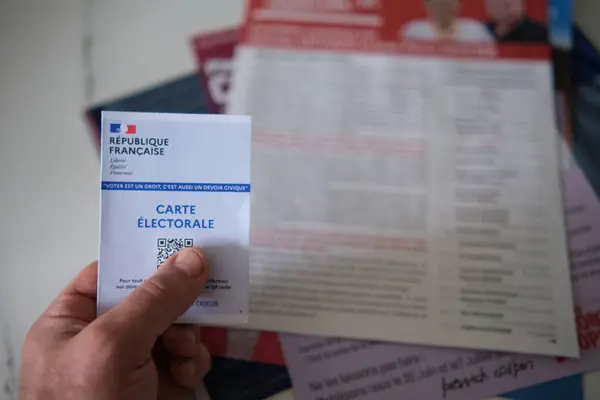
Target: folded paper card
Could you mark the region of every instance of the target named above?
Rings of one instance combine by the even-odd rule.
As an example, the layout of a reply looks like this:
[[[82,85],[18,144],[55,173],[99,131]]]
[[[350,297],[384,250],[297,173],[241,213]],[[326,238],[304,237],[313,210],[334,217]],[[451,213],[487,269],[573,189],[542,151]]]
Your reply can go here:
[[[232,116],[111,112],[102,112],[101,205],[99,271],[98,313],[102,314],[114,306],[152,274],[171,254],[184,247],[200,247],[209,259],[211,271],[204,293],[178,321],[208,324],[239,324],[247,322],[248,308],[249,263],[250,157],[251,123],[249,117]]]

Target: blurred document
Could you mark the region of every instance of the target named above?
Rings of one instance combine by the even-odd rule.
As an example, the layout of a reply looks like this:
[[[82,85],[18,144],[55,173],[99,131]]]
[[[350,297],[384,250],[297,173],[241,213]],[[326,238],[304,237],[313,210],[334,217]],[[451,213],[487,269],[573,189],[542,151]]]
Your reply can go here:
[[[554,118],[549,45],[545,42],[495,41],[482,7],[464,3],[455,25],[460,29],[443,32],[432,28],[424,8],[421,16],[399,2],[357,1],[250,2],[241,42],[236,51],[235,72],[229,98],[228,113],[253,115],[253,166],[251,293],[251,328],[306,334],[578,357],[578,351],[569,278],[558,157],[558,137]],[[545,21],[547,8],[538,3],[529,16]],[[415,11],[424,5],[415,1]]]
[[[551,380],[571,375],[600,369],[600,296],[597,289],[600,285],[600,204],[581,170],[577,169],[565,173],[566,205],[567,221],[570,239],[571,267],[576,305],[578,339],[583,357],[578,360],[489,352],[463,351],[425,347],[309,337],[294,335],[280,335],[297,398],[318,400],[348,398],[357,399],[398,399],[405,398],[477,400]]]

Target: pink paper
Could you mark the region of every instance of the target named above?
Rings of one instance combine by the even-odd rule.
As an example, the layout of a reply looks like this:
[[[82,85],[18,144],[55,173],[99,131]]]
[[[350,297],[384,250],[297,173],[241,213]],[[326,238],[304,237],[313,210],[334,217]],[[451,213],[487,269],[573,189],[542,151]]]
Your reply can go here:
[[[240,28],[233,28],[199,35],[192,39],[192,47],[199,66],[199,75],[205,88],[208,98],[206,99],[209,103],[211,109],[214,113],[223,114],[226,103],[233,66],[233,57],[240,33]]]

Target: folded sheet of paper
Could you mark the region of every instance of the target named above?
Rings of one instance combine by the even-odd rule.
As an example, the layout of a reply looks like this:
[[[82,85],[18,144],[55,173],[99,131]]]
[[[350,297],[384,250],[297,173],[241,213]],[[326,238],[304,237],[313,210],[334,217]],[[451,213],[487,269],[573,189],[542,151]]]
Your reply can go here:
[[[358,399],[393,399],[406,398],[476,400],[569,375],[600,369],[600,238],[600,202],[579,168],[565,173],[566,208],[571,260],[571,271],[574,289],[579,344],[583,358],[569,360],[562,358],[540,357],[502,353],[448,350],[406,345],[396,345],[333,339],[320,339],[294,335],[280,335],[297,398],[319,400],[347,398]]]
[[[238,50],[227,112],[253,115],[253,183],[250,328],[306,334],[578,357],[564,228],[548,44],[495,43],[482,22],[471,21],[456,42],[438,41],[398,2],[319,2],[299,0],[292,2],[251,3]],[[473,18],[482,10],[465,3],[462,11]],[[545,19],[546,7],[528,10],[534,18]]]
[[[248,315],[250,200],[250,162],[251,122],[249,117],[235,116],[110,112],[102,112],[101,177],[101,203],[98,296],[98,315],[106,312],[117,304],[161,266],[173,253],[185,247],[201,247],[210,264],[210,275],[203,293],[181,317],[178,322],[213,324],[244,324]]]

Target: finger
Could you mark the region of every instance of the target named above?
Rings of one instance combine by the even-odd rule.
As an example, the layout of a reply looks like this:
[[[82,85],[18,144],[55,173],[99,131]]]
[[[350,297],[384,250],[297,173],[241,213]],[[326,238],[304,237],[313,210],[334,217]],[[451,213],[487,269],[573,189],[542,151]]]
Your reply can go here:
[[[200,341],[200,327],[195,325],[173,325],[166,330],[162,337],[163,344],[169,357],[190,357],[195,356],[199,352],[202,345]]]
[[[207,349],[202,345],[198,354],[191,358],[170,360],[169,365],[169,370],[174,380],[181,385],[190,388],[196,387],[202,380],[209,371],[211,367],[211,358]]]
[[[175,381],[168,370],[159,371],[158,380],[159,378],[157,400],[196,400],[197,398],[194,390],[181,385]]]
[[[59,335],[63,335],[71,336],[77,334],[93,321],[96,317],[96,294],[98,271],[97,262],[94,262],[78,273],[78,275],[68,284],[54,301],[49,305],[36,324],[39,327],[43,330],[45,335],[52,333]]]
[[[149,353],[159,337],[166,331],[169,326],[189,308],[201,293],[208,276],[208,266],[204,256],[198,249],[187,248],[170,257],[156,272],[115,307],[103,315],[95,322],[95,326],[116,335],[115,340],[120,341],[127,346],[131,345],[138,351]]]

